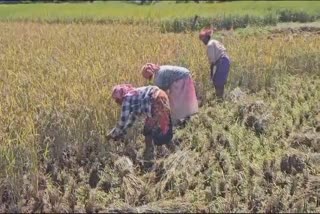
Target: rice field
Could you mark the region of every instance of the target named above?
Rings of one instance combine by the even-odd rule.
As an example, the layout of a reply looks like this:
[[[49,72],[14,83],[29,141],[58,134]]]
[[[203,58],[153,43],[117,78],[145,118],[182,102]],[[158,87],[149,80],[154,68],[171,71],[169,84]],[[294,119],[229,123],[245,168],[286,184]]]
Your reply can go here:
[[[232,63],[227,89],[227,100],[222,103],[216,102],[213,88],[209,80],[209,70],[204,46],[198,39],[198,32],[172,33],[163,33],[160,28],[147,25],[99,24],[91,23],[48,23],[0,21],[0,140],[0,212],[314,212],[320,212],[320,101],[320,40],[318,28],[290,30],[280,29],[270,30],[248,29],[236,31],[221,30],[214,36],[224,43],[230,56]],[[141,123],[136,124],[123,142],[107,141],[105,136],[118,120],[119,108],[111,98],[111,88],[118,83],[133,83],[136,87],[149,84],[141,77],[140,70],[145,62],[180,65],[189,68],[198,86],[199,93],[203,101],[200,112],[186,125],[175,130],[174,142],[181,148],[171,155],[165,148],[157,148],[157,158],[154,170],[148,173],[143,172],[140,166],[144,144],[141,134]]]

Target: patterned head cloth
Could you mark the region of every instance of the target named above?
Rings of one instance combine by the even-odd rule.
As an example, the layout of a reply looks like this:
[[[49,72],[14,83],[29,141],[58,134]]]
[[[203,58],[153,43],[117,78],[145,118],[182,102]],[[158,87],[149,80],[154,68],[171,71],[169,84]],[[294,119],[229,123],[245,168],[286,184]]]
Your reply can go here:
[[[160,66],[156,64],[150,63],[148,63],[144,65],[142,69],[142,73],[143,77],[147,79],[151,79],[155,72],[157,72],[160,68]]]
[[[199,39],[201,39],[201,40],[206,37],[209,36],[211,36],[214,31],[213,29],[209,28],[205,28],[201,30],[199,34]]]
[[[113,89],[112,96],[118,104],[121,104],[125,95],[129,94],[129,92],[133,92],[135,89],[131,84],[122,84],[115,86]]]

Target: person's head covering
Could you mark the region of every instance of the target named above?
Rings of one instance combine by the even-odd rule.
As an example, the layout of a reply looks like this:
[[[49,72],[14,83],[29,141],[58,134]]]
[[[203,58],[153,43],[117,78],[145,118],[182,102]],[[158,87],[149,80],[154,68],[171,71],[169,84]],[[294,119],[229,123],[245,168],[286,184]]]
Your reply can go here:
[[[205,38],[209,36],[211,36],[214,31],[212,28],[205,28],[201,30],[199,34],[199,39],[203,40]]]
[[[121,104],[125,96],[129,94],[129,92],[132,92],[136,89],[130,84],[122,84],[115,86],[113,89],[112,93],[112,97],[117,103]]]
[[[156,72],[160,69],[160,66],[156,64],[150,63],[148,63],[144,65],[142,69],[142,73],[143,77],[147,79],[151,79],[152,77],[155,73]]]

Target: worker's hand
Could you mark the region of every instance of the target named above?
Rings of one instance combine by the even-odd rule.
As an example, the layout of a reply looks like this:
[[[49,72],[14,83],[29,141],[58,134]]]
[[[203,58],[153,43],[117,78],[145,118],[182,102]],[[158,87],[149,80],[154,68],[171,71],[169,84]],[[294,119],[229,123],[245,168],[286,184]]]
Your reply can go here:
[[[112,132],[111,132],[106,136],[107,140],[111,140],[111,139],[115,141],[118,141],[124,138],[122,137],[124,136],[120,135],[116,136],[112,135]]]
[[[213,62],[210,66],[210,73],[213,72],[213,69],[215,65]]]
[[[107,140],[114,139],[114,137],[112,133],[113,133],[113,130],[109,132],[106,136],[106,138]]]
[[[112,137],[109,133],[107,136],[106,134],[106,139],[108,140],[112,139]]]

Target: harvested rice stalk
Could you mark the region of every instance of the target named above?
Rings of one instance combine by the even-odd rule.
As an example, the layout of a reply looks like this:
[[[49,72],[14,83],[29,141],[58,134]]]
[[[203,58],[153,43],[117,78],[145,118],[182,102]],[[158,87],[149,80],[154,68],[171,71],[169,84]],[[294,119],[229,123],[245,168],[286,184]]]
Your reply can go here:
[[[141,198],[145,193],[145,183],[140,179],[132,173],[125,175],[122,180],[121,190],[123,191],[125,202],[131,205],[137,205],[138,201],[139,203]]]
[[[177,200],[173,201],[160,201],[147,204],[142,206],[136,207],[131,207],[127,205],[116,207],[115,206],[108,209],[106,212],[115,213],[183,213],[194,212],[196,209],[194,205],[193,204],[181,201],[175,201]]]
[[[169,156],[166,161],[161,164],[162,168],[161,170],[162,174],[160,180],[156,185],[155,191],[156,197],[160,198],[163,196],[164,192],[168,192],[169,189],[175,189],[174,193],[181,194],[185,194],[179,191],[183,189],[186,190],[190,183],[196,179],[195,175],[200,169],[200,164],[199,155],[192,151],[188,150],[189,151],[179,151]]]
[[[118,172],[120,176],[124,176],[129,173],[133,173],[133,164],[131,160],[127,157],[120,157],[115,163],[115,168]]]
[[[118,174],[122,177],[121,182],[121,192],[124,199],[127,204],[132,205],[137,205],[143,195],[144,195],[145,191],[145,183],[139,178],[134,174],[133,165],[133,164],[129,158],[125,157],[120,157],[115,163],[115,169],[120,173]]]

